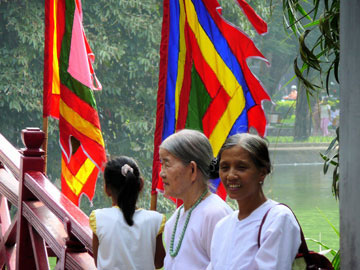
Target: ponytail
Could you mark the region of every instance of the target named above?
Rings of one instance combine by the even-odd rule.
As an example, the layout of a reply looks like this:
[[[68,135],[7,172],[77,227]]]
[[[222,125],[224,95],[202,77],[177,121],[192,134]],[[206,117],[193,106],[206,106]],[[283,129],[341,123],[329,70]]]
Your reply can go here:
[[[132,219],[135,212],[136,204],[140,190],[140,178],[135,176],[133,172],[129,171],[128,171],[125,177],[125,184],[123,189],[121,193],[118,194],[118,201],[117,199],[118,205],[122,211],[125,219],[128,225],[131,226],[134,224],[133,219]]]
[[[125,220],[128,225],[131,226],[134,224],[133,220],[133,216],[135,212],[136,204],[139,195],[141,183],[139,170],[138,166],[134,160],[130,158],[125,156],[121,156],[121,157],[108,161],[105,168],[104,175],[106,186],[112,190],[110,191],[117,196],[117,204],[122,211]]]

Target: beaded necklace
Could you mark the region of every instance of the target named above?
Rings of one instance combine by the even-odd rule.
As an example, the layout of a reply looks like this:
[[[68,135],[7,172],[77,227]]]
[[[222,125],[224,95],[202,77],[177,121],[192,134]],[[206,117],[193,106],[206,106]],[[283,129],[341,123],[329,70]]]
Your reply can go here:
[[[177,216],[174,228],[172,234],[170,245],[170,254],[172,257],[176,257],[177,256],[181,246],[189,221],[190,217],[192,212],[202,200],[208,192],[208,190],[205,190],[196,202],[190,209],[186,218],[185,224],[182,231],[179,241],[174,252],[174,241],[177,227],[180,215],[181,210],[183,207],[183,205],[181,206],[177,214]]]

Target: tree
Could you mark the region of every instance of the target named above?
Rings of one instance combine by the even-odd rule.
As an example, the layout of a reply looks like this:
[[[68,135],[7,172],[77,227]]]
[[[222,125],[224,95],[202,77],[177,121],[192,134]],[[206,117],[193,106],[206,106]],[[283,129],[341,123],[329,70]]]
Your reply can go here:
[[[294,70],[297,77],[305,87],[308,103],[310,106],[310,96],[317,96],[320,91],[325,88],[328,95],[330,94],[330,81],[333,77],[339,83],[340,40],[339,38],[340,26],[340,0],[313,0],[311,5],[308,1],[287,0],[283,0],[283,8],[286,22],[291,30],[299,39],[299,52],[302,63],[301,69],[298,65],[299,60],[297,56],[294,61]],[[339,150],[338,146],[339,140],[339,131],[337,130],[336,136],[323,157],[325,161],[324,168],[326,174],[330,164],[334,165],[333,180],[333,193],[337,199],[339,195],[338,184],[339,176]],[[314,80],[315,77],[321,80]]]
[[[283,0],[283,7],[286,20],[293,33],[299,37],[299,52],[302,62],[302,68],[298,67],[298,57],[294,61],[294,70],[298,78],[306,88],[308,103],[311,95],[316,95],[323,87],[325,80],[325,88],[328,95],[330,94],[329,88],[331,75],[339,83],[340,41],[340,0],[325,0],[322,2],[319,0],[313,0],[312,5],[306,1]],[[324,160],[324,174],[328,171],[329,165],[334,165],[333,176],[333,183],[332,187],[335,198],[339,198],[339,129],[337,129],[336,136],[329,146],[327,151],[322,156]],[[334,257],[332,262],[337,270],[340,266],[340,255],[339,251]],[[315,37],[309,47],[305,42],[311,40],[307,37],[312,34]],[[313,74],[316,74],[320,80],[320,85],[312,80]]]

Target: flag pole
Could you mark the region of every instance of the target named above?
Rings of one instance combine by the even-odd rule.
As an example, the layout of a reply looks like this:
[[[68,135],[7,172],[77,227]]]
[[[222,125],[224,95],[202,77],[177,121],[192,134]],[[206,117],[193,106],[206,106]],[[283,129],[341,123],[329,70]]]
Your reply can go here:
[[[157,193],[155,192],[151,194],[151,201],[150,210],[156,211],[157,205]]]
[[[47,156],[48,138],[48,117],[43,117],[43,130],[45,134],[45,137],[43,142],[42,149],[43,149],[45,153],[44,158],[44,169],[45,175],[47,172]]]

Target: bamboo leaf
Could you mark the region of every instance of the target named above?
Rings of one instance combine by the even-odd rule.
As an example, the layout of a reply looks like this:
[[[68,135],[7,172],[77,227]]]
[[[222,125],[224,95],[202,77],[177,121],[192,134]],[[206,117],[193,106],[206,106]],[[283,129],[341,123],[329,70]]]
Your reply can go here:
[[[307,13],[302,6],[298,3],[297,3],[296,7],[299,12],[306,18],[311,21],[312,21],[312,18],[308,15],[308,11]]]
[[[320,71],[320,67],[318,59],[308,48],[305,43],[305,39],[308,34],[309,34],[311,30],[306,30],[299,38],[300,49],[300,53],[302,60],[308,64],[311,67],[315,69]]]
[[[312,22],[305,25],[304,24],[304,28],[308,28],[313,27],[319,25],[319,20],[314,20],[316,21],[312,21]]]
[[[311,89],[315,91],[315,85],[311,83],[306,79],[304,77],[302,73],[299,69],[297,63],[297,58],[295,58],[294,63],[294,69],[295,73],[299,80],[303,81],[302,82],[306,87]]]
[[[340,233],[339,232],[336,228],[330,221],[326,216],[322,210],[320,208],[316,207],[316,208],[322,216],[333,229],[336,234],[340,237]]]

